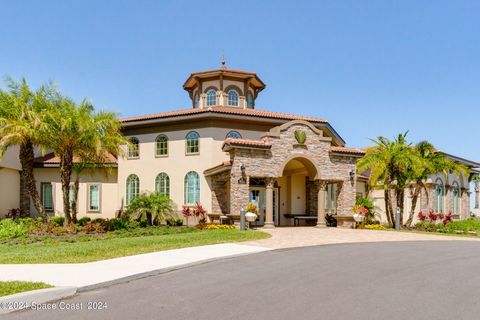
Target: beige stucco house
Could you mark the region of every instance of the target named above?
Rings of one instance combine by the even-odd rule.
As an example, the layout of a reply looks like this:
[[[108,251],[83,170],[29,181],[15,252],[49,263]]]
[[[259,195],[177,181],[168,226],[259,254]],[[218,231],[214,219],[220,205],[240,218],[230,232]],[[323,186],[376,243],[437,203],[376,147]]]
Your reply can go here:
[[[135,196],[144,191],[158,191],[168,195],[180,210],[182,205],[193,205],[198,202],[204,206],[213,220],[225,215],[234,220],[239,216],[241,208],[248,203],[255,203],[259,209],[259,226],[289,226],[295,223],[324,226],[326,212],[349,218],[357,195],[366,195],[366,177],[356,174],[356,161],[364,155],[364,150],[347,147],[344,141],[327,120],[313,117],[259,110],[254,102],[265,86],[256,73],[223,68],[192,73],[183,85],[191,100],[191,108],[122,119],[124,135],[132,141],[132,147],[125,151],[125,156],[111,160],[108,167],[91,172],[82,172],[80,176],[79,209],[80,216],[112,218],[125,208]],[[62,199],[57,157],[47,154],[36,159],[35,178],[45,205],[52,214],[62,215]],[[20,206],[20,188],[17,176],[20,169],[13,150],[1,161],[0,180],[3,189],[6,181],[9,189],[0,194],[0,215],[4,215],[7,209]],[[458,210],[464,218],[469,214],[469,179],[453,177],[443,182],[445,206],[449,206],[448,191],[453,186],[458,187]],[[373,191],[372,196],[377,206],[378,217],[383,220],[381,196]],[[432,177],[432,187],[438,184],[439,177]],[[422,208],[430,205],[422,200]],[[476,163],[468,162],[468,166],[475,167]],[[32,204],[29,209],[35,214]]]

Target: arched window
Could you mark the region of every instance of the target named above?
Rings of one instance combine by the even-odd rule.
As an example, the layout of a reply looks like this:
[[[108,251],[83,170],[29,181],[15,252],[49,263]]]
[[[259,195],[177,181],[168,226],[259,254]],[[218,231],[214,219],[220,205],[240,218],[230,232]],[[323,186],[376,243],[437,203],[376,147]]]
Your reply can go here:
[[[170,182],[169,177],[166,173],[162,172],[163,173],[158,174],[155,180],[155,188],[156,192],[158,192],[164,195],[169,197],[170,195]]]
[[[194,108],[198,108],[199,106],[199,96],[197,92],[194,97]]]
[[[192,131],[188,133],[186,137],[186,154],[195,154],[199,153],[199,135],[197,132],[193,131]]]
[[[128,176],[126,183],[126,205],[128,206],[134,198],[135,198],[139,195],[140,189],[140,184],[138,176],[134,174],[132,174]]]
[[[163,135],[159,135],[156,139],[156,156],[164,156],[168,155],[168,140],[167,136]]]
[[[192,205],[200,201],[200,181],[198,173],[194,172],[195,171],[191,171],[186,174],[184,184],[184,200],[185,204],[190,205]]]
[[[253,107],[253,103],[254,103],[252,94],[250,93],[248,93],[247,96],[247,108],[248,108],[252,109]]]
[[[444,211],[444,198],[443,200],[444,194],[444,188],[443,183],[439,178],[436,183],[435,190],[435,212],[439,213],[443,213]]]
[[[216,96],[216,91],[212,89],[207,92],[207,106],[215,106],[217,105]]]
[[[239,139],[243,138],[242,137],[240,133],[236,131],[230,131],[226,136],[226,138]]]
[[[130,144],[128,148],[128,158],[138,158],[139,156],[139,141],[136,137],[132,137],[131,139],[130,137]]]
[[[460,192],[459,187],[457,182],[455,182],[452,184],[451,191],[452,196],[451,201],[451,211],[454,213],[459,213],[459,194]]]
[[[228,93],[228,105],[233,106],[238,106],[238,93],[234,90],[230,90]]]

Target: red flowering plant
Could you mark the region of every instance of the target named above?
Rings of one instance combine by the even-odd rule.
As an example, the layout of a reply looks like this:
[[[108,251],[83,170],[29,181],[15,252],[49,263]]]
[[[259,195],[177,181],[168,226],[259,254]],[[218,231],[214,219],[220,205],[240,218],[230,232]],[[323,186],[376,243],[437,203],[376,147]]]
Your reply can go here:
[[[188,205],[183,205],[182,208],[182,214],[185,218],[186,220],[186,224],[188,227],[188,218],[193,215],[193,213],[191,209]]]
[[[445,215],[443,213],[439,213],[437,214],[439,219],[441,220],[444,219]]]
[[[418,219],[423,222],[425,221],[427,217],[423,212],[424,211],[420,211],[418,214]]]
[[[199,223],[201,224],[205,224],[207,219],[207,213],[203,206],[198,202],[197,201],[194,209],[193,210],[194,214],[198,219],[199,217]]]
[[[436,221],[438,219],[438,215],[436,213],[435,214],[433,210],[430,210],[429,214],[428,216],[430,220],[432,223]]]
[[[362,205],[355,205],[352,209],[354,213],[360,214],[364,216],[368,215],[369,213],[369,209]]]

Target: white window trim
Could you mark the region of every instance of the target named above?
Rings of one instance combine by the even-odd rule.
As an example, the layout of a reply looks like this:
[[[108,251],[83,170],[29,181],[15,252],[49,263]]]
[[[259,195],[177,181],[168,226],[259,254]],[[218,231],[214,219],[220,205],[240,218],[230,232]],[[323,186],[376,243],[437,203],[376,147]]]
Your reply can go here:
[[[87,212],[90,213],[101,213],[102,209],[102,184],[98,183],[90,183],[92,184],[87,184]],[[98,186],[99,188],[99,209],[97,210],[92,210],[90,206],[90,187],[92,186]]]

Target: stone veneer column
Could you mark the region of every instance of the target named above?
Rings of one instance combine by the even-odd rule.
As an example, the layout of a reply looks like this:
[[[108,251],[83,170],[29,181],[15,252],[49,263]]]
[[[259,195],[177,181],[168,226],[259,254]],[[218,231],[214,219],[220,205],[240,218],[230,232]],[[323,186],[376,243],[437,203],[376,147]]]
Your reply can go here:
[[[264,227],[267,228],[274,228],[273,211],[273,195],[274,179],[267,179],[266,184],[266,209],[265,222]]]
[[[325,215],[326,198],[327,194],[327,185],[326,181],[320,181],[318,194],[317,219],[317,223],[316,227],[322,228],[326,228]]]

